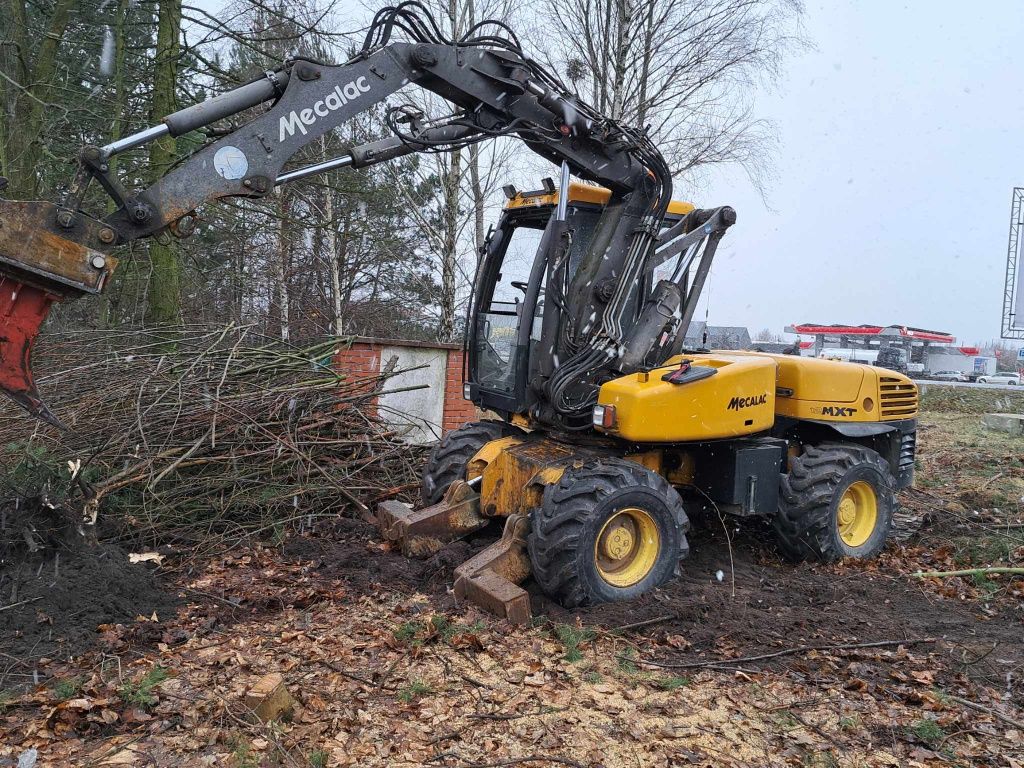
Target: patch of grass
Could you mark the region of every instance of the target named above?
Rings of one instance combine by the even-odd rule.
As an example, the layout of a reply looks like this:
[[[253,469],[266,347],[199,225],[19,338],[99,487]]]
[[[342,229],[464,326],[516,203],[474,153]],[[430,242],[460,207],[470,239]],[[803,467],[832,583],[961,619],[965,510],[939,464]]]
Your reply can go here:
[[[589,629],[566,624],[555,624],[553,630],[555,635],[565,648],[566,652],[563,658],[571,664],[579,661],[584,657],[579,645],[596,639],[596,633]]]
[[[651,682],[654,686],[666,691],[672,691],[691,685],[691,680],[684,676],[678,676],[673,675],[657,677]]]
[[[1001,390],[988,390],[934,385],[930,386],[926,383],[921,383],[920,407],[922,411],[959,414],[968,413],[1003,412],[1007,411],[1018,412],[1024,409],[1024,393]]]
[[[635,660],[636,658],[636,652],[634,648],[630,647],[626,647],[618,658],[618,669],[622,672],[632,675],[637,674],[639,670]]]
[[[326,768],[327,766],[328,755],[326,751],[317,749],[311,752],[308,757],[310,768]]]
[[[790,711],[786,709],[776,711],[772,714],[772,718],[780,727],[788,730],[798,727],[800,724]]]
[[[443,615],[433,615],[427,622],[415,621],[406,621],[393,631],[393,636],[401,642],[419,645],[427,641],[436,640],[447,643],[451,642],[456,636],[464,634],[476,634],[486,629],[486,623],[480,619],[470,624],[454,622]]]
[[[839,764],[838,760],[829,752],[812,752],[805,755],[800,763],[808,768],[838,768]]]
[[[862,726],[862,721],[859,715],[852,715],[850,716],[840,717],[839,724],[840,729],[847,732],[860,730]]]
[[[430,626],[432,630],[443,638],[447,636],[449,637],[454,634],[452,630],[453,626],[451,621],[447,617],[439,615],[434,615],[429,619]]]
[[[53,691],[55,696],[60,700],[64,701],[72,698],[81,690],[82,680],[77,677],[56,680],[53,685]]]
[[[600,683],[603,679],[602,675],[599,672],[593,671],[584,674],[582,678],[585,682],[592,684]]]
[[[419,698],[433,693],[432,687],[428,684],[420,680],[413,680],[410,685],[399,690],[398,695],[399,701],[408,704]]]
[[[985,597],[990,598],[994,597],[1003,587],[996,581],[990,578],[987,574],[982,573],[978,573],[973,576],[974,584],[983,592]]]
[[[922,412],[921,445],[926,448],[917,455],[915,483],[917,487],[944,497],[952,504],[953,513],[960,515],[968,525],[974,510],[997,510],[1004,514],[1014,515],[1020,512],[1024,495],[1024,478],[1012,469],[1019,465],[1016,458],[1006,459],[1019,456],[1019,438],[1003,433],[989,431],[981,424],[981,414],[990,411],[1003,411],[1004,401],[990,393],[974,399],[966,410],[932,411]],[[985,560],[986,552],[973,551],[965,539],[957,544],[957,557],[968,566]],[[986,536],[981,528],[977,532],[992,542],[983,546],[995,550],[990,554],[1000,558],[1000,544],[1013,544],[1006,537]],[[1017,404],[1024,405],[1024,397]],[[1018,537],[1017,548],[1022,543]]]
[[[167,678],[167,671],[159,665],[155,665],[137,682],[129,680],[124,682],[118,690],[118,695],[125,704],[139,706],[146,708],[156,703],[156,698],[153,694],[153,689]]]
[[[941,741],[946,736],[946,732],[935,720],[926,717],[915,722],[909,729],[912,735],[918,740],[929,745],[934,745]]]
[[[422,622],[414,621],[406,621],[393,631],[393,636],[401,642],[410,642],[426,627]]]
[[[244,740],[240,740],[232,753],[235,763],[236,768],[259,768],[259,761],[258,757],[253,751],[248,742]]]

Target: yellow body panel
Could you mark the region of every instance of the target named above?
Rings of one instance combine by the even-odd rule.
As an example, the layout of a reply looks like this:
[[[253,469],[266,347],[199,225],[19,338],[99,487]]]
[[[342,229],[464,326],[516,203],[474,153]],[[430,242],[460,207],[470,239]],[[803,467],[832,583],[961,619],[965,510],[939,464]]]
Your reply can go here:
[[[662,380],[662,376],[677,367],[683,358],[678,356],[669,360],[666,366],[644,373],[629,374],[606,383],[600,389],[598,404],[616,407],[616,426],[606,432],[627,440],[639,442],[686,442],[744,436],[768,430],[774,424],[776,363],[770,358],[719,353],[686,356],[693,364],[717,368],[716,374],[702,380],[676,385]]]
[[[522,437],[507,437],[486,443],[467,466],[467,481],[482,476],[480,487],[480,513],[486,516],[505,516],[516,513],[528,514],[530,510],[539,505],[544,486],[558,481],[567,466],[580,458],[580,452],[577,447],[549,440],[529,440]]]
[[[570,202],[587,203],[602,205],[606,204],[610,196],[610,192],[607,188],[573,182],[570,186],[569,197]],[[506,208],[511,209],[548,206],[554,207],[558,203],[559,195],[556,191],[551,193],[537,194],[527,194],[519,193],[507,202]],[[680,201],[672,201],[667,209],[667,213],[681,216],[690,213],[695,207],[692,203]]]
[[[687,442],[743,436],[771,429],[776,414],[804,420],[865,423],[916,418],[918,399],[916,384],[902,374],[873,366],[793,356],[745,352],[718,352],[685,356],[696,365],[717,367],[715,376],[677,386],[661,380],[663,375],[677,366],[682,357],[672,358],[667,366],[646,373],[630,374],[604,384],[597,403],[616,407],[616,426],[604,432],[635,442]]]
[[[918,391],[913,381],[906,376],[895,371],[867,365],[788,355],[769,355],[753,352],[742,352],[737,354],[770,358],[778,365],[776,411],[780,415],[798,419],[862,423],[916,418],[918,409]]]

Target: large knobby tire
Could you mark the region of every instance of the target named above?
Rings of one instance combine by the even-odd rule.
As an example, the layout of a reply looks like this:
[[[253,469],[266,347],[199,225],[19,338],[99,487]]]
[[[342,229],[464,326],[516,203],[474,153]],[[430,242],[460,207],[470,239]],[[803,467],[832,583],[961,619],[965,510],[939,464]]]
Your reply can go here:
[[[500,421],[480,421],[466,424],[459,428],[448,432],[431,450],[422,478],[421,489],[421,498],[424,505],[431,505],[439,502],[452,482],[466,477],[466,468],[468,463],[479,450],[488,442],[508,436],[525,434],[522,430],[508,423]]]
[[[897,504],[894,491],[895,481],[888,463],[876,452],[860,445],[848,443],[823,443],[817,446],[806,445],[802,454],[791,459],[789,472],[781,477],[779,510],[773,521],[778,545],[784,556],[794,561],[809,560],[832,562],[845,557],[864,559],[874,557],[883,549],[889,534]]]
[[[685,534],[690,526],[679,495],[663,477],[625,458],[592,461],[566,470],[556,484],[545,487],[541,506],[532,512],[528,549],[535,579],[547,595],[568,608],[598,603],[633,599],[667,581],[678,572],[678,561],[689,553]]]

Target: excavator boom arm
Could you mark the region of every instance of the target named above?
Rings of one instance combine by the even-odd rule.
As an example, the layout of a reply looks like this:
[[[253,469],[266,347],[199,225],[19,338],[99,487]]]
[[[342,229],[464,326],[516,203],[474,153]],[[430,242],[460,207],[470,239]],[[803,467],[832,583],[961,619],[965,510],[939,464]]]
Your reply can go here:
[[[250,83],[170,115],[159,124],[103,147],[87,146],[80,153],[78,170],[62,205],[0,201],[0,288],[10,294],[0,305],[0,388],[32,412],[54,422],[35,390],[29,363],[33,341],[53,301],[103,290],[116,263],[109,253],[119,244],[164,233],[184,238],[194,227],[193,211],[204,203],[226,197],[264,197],[281,184],[341,166],[363,167],[415,152],[453,149],[492,137],[516,136],[544,157],[561,164],[566,185],[569,172],[610,188],[612,197],[579,273],[591,279],[560,302],[551,302],[544,318],[555,360],[573,358],[573,366],[559,378],[557,363],[546,367],[561,391],[573,380],[595,374],[597,364],[621,355],[631,323],[623,312],[646,257],[653,250],[671,193],[671,173],[646,133],[607,118],[569,93],[559,81],[525,55],[514,36],[482,35],[483,22],[458,41],[445,40],[419,3],[407,2],[377,13],[362,51],[349,62],[336,66],[298,58]],[[285,170],[286,163],[301,149],[412,84],[432,92],[458,107],[458,114],[433,122],[408,105],[387,108],[386,119],[394,134],[317,165]],[[180,136],[268,103],[266,111],[188,156],[146,189],[125,190],[111,171],[111,157],[166,135]],[[96,180],[115,202],[116,211],[95,219],[81,210],[85,191]],[[545,241],[555,265],[572,236],[557,219]],[[404,30],[410,42],[391,42],[395,28]],[[590,284],[609,283],[603,286],[599,305]],[[601,314],[600,324],[586,323],[584,318]]]

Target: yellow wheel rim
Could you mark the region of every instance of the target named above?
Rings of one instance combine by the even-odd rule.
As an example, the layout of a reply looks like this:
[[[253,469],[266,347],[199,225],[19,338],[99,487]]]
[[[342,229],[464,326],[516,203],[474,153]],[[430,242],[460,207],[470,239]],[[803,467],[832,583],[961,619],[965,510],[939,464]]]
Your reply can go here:
[[[848,547],[861,547],[870,537],[877,525],[878,513],[878,500],[873,486],[868,482],[861,480],[853,483],[845,490],[839,502],[837,513],[837,523],[841,539]]]
[[[660,549],[660,534],[654,518],[644,510],[637,508],[625,508],[614,513],[602,526],[595,543],[595,560],[599,574],[610,585],[621,588],[628,587],[640,582],[650,573],[656,563]]]

